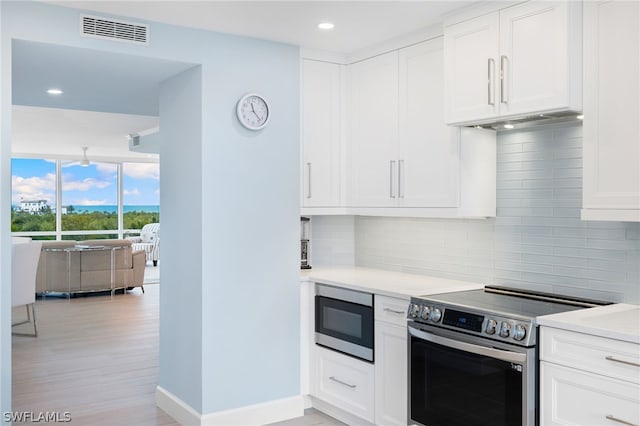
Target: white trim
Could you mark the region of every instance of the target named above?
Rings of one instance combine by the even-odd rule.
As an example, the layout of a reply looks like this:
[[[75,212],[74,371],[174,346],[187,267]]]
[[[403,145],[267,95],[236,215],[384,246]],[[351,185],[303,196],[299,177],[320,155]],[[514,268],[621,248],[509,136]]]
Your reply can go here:
[[[305,403],[302,395],[231,409],[202,415],[179,398],[160,386],[156,386],[156,405],[180,423],[187,426],[207,426],[262,425],[303,416]]]
[[[156,405],[181,424],[187,426],[201,425],[201,416],[198,412],[175,395],[158,385],[156,388]]]
[[[309,396],[313,407],[319,411],[347,424],[351,426],[372,426],[373,424],[366,420],[356,416],[323,400],[313,396]]]

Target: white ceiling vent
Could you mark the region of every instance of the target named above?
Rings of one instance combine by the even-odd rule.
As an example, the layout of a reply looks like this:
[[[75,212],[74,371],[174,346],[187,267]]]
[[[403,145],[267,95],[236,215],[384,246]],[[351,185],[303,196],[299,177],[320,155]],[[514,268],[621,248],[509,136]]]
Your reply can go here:
[[[149,25],[102,18],[97,16],[81,15],[81,31],[82,35],[95,38],[124,41],[139,44],[149,44]]]

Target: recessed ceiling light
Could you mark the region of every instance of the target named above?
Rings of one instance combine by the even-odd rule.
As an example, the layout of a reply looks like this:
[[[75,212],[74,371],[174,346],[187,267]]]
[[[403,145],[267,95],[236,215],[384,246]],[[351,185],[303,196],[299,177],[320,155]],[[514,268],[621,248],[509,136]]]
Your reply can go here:
[[[329,22],[325,22],[318,24],[318,28],[322,30],[332,30],[335,26],[333,23]]]
[[[47,93],[51,95],[59,95],[63,94],[63,91],[60,89],[54,88],[52,88],[47,90]]]
[[[506,129],[513,129],[514,127],[514,125],[510,124],[504,124],[503,128],[504,127]]]
[[[580,120],[583,120],[584,119],[584,115],[578,115],[576,118]]]

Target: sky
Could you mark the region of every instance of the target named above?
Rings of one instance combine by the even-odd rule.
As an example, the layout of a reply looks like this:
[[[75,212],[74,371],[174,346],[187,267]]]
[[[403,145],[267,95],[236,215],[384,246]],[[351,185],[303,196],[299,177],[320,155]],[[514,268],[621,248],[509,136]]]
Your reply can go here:
[[[82,167],[76,162],[62,162],[62,204],[78,206],[109,205],[117,205],[117,169],[114,163],[99,163],[93,162],[87,167]],[[55,161],[38,159],[12,159],[12,205],[19,205],[21,200],[46,200],[50,206],[55,207],[56,169]],[[123,193],[124,205],[159,205],[159,165],[155,163],[123,163]]]

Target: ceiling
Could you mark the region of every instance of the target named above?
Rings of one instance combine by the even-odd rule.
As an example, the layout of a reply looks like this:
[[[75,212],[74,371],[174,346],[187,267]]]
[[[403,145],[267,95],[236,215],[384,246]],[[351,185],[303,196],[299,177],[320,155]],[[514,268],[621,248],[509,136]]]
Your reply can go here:
[[[148,154],[129,152],[126,135],[158,126],[158,89],[160,82],[195,65],[177,62],[18,40],[13,40],[12,91],[14,112],[12,152],[16,155],[80,158],[82,146],[89,146],[87,153],[90,158],[116,161],[126,159],[151,161]],[[102,14],[173,24],[282,42],[312,49],[347,54],[441,23],[442,15],[475,2],[465,1],[248,1],[106,1],[59,0],[46,2]],[[329,20],[337,26],[331,31],[320,31],[316,24]],[[64,90],[64,95],[56,97],[47,94],[46,89],[58,86]]]
[[[386,1],[246,1],[242,0],[228,1],[205,0],[197,1],[106,1],[58,0],[47,2],[70,7],[126,17],[135,18],[283,42],[311,49],[324,50],[339,53],[351,53],[400,36],[440,23],[444,14],[478,1],[447,0],[408,1],[404,0]],[[317,23],[331,21],[336,27],[330,31],[318,30]]]

